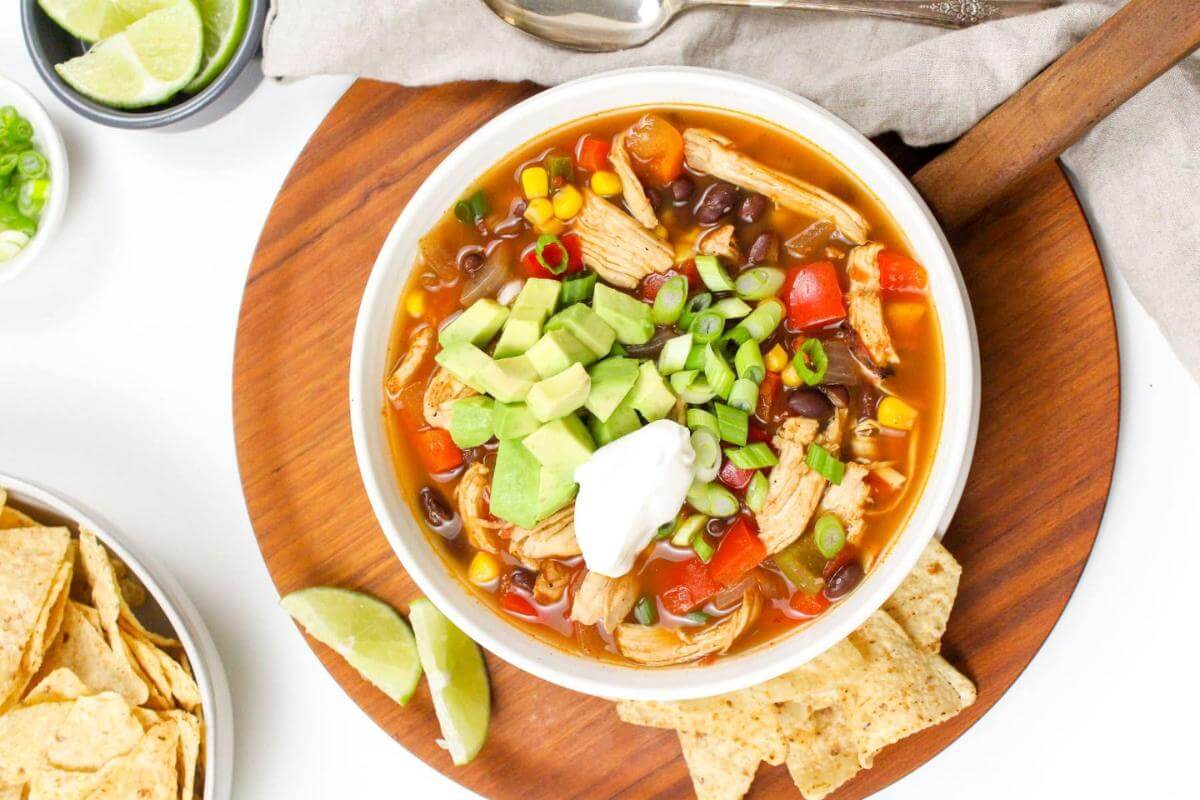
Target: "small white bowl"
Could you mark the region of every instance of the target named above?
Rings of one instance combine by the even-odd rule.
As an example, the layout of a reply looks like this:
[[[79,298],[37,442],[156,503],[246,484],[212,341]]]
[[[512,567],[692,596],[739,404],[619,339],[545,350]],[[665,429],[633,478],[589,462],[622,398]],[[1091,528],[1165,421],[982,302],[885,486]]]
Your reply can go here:
[[[808,100],[763,82],[720,71],[677,67],[650,67],[604,73],[549,89],[500,114],[465,140],[430,174],[400,215],[381,250],[368,281],[356,325],[350,368],[350,413],[358,463],[370,501],[388,539],[413,579],[448,617],[478,643],[514,665],[554,684],[600,697],[667,700],[703,697],[739,689],[768,680],[811,660],[850,633],[883,604],[910,571],[929,540],[944,531],[961,495],[974,446],[979,404],[979,354],[968,298],[950,247],[926,204],[899,170],[863,136],[841,120]],[[418,240],[479,176],[510,152],[543,133],[580,118],[616,109],[667,104],[708,106],[762,118],[813,142],[856,174],[878,197],[907,235],[916,258],[925,265],[940,323],[945,364],[945,404],[941,435],[930,477],[910,521],[889,550],[854,592],[806,627],[763,646],[719,659],[710,665],[647,669],[604,662],[555,648],[510,625],[451,574],[414,519],[396,481],[386,430],[383,387],[389,338],[401,294],[414,262]]]
[[[14,258],[0,263],[0,285],[13,278],[28,267],[35,260],[44,244],[54,236],[60,225],[65,210],[69,187],[69,170],[66,149],[59,133],[42,105],[25,89],[11,80],[0,76],[0,106],[11,105],[34,126],[34,144],[47,160],[51,179],[50,195],[38,222],[38,230],[22,251]]]
[[[8,493],[8,504],[29,514],[40,522],[65,525],[77,534],[81,526],[90,529],[104,545],[126,565],[146,589],[147,597],[145,606],[137,611],[140,620],[152,631],[178,639],[182,643],[201,693],[205,723],[204,786],[203,800],[225,800],[230,797],[233,765],[233,730],[232,705],[225,675],[215,646],[197,611],[171,576],[161,566],[135,554],[116,538],[111,527],[79,505],[17,477],[0,474],[0,487]]]

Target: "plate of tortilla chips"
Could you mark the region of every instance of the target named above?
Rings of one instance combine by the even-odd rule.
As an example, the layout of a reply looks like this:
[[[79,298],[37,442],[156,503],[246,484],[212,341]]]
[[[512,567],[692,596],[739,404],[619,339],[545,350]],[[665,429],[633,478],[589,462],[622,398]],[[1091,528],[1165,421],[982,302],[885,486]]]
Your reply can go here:
[[[214,646],[195,611],[171,580],[156,568],[153,575],[99,523],[70,503],[22,480],[0,475],[0,800],[211,800],[228,797],[232,765],[231,707],[225,681]]]

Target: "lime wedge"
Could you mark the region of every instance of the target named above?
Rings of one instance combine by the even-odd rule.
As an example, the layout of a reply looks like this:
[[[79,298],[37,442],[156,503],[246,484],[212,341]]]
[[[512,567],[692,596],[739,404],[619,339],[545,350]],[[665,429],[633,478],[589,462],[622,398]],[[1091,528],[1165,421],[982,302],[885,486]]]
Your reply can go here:
[[[244,36],[249,16],[250,0],[196,0],[203,23],[203,60],[200,72],[183,90],[189,93],[195,93],[206,87],[228,64]]]
[[[426,599],[418,599],[411,604],[409,618],[415,632],[420,660],[428,679],[443,739],[439,744],[449,750],[454,764],[459,765],[468,763],[478,754],[486,739],[490,713],[490,691],[484,660],[479,647],[456,627]]]
[[[203,46],[202,22],[199,13],[191,2],[184,1],[148,14],[121,32],[100,41],[85,54],[55,67],[61,78],[78,92],[103,104],[119,108],[139,108],[163,102],[173,96],[195,77],[200,68]]]
[[[413,634],[401,616],[388,605],[360,592],[328,587],[315,587],[290,593],[281,599],[281,605],[312,637],[333,649],[366,679],[398,703],[405,704],[414,692],[421,674],[421,667]]]
[[[56,23],[74,36],[88,42],[94,42],[121,32],[134,22],[152,12],[175,4],[181,0],[38,0],[40,7]]]

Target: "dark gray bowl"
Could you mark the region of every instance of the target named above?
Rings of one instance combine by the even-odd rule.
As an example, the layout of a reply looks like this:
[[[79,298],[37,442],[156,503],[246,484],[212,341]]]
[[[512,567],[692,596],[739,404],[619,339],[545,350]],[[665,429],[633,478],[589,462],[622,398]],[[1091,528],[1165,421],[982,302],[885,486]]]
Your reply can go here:
[[[61,28],[42,11],[36,0],[21,0],[21,13],[25,43],[38,73],[54,94],[67,106],[84,117],[112,127],[142,129],[170,126],[181,128],[199,127],[227,113],[247,97],[262,78],[261,66],[256,61],[270,0],[251,0],[247,32],[229,64],[206,88],[194,95],[180,95],[165,104],[137,110],[118,110],[99,104],[81,95],[64,83],[54,70],[54,65],[80,55],[88,46]]]

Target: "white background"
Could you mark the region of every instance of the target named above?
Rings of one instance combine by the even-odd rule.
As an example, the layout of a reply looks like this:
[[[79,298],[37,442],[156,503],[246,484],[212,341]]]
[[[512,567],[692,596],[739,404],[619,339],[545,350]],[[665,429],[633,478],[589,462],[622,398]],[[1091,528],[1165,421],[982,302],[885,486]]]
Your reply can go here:
[[[235,798],[415,797],[460,798],[472,796],[409,755],[374,726],[334,684],[281,610],[252,534],[238,480],[231,424],[231,363],[242,287],[258,234],[283,178],[309,135],[349,82],[331,78],[286,85],[263,84],[236,112],[201,130],[179,133],[117,131],[82,120],[54,99],[36,76],[21,40],[16,2],[0,11],[0,73],[28,87],[46,106],[65,138],[71,164],[71,187],[64,228],[25,275],[0,288],[0,468],[76,498],[109,519],[135,547],[168,567],[198,607],[216,640],[231,682],[236,722]],[[953,797],[1194,797],[1197,694],[1196,564],[1200,559],[1200,392],[1109,264],[1121,340],[1123,393],[1120,447],[1114,489],[1095,552],[1065,616],[1030,667],[998,706],[945,753],[880,795],[890,800]],[[1047,477],[1072,465],[1046,464]]]

